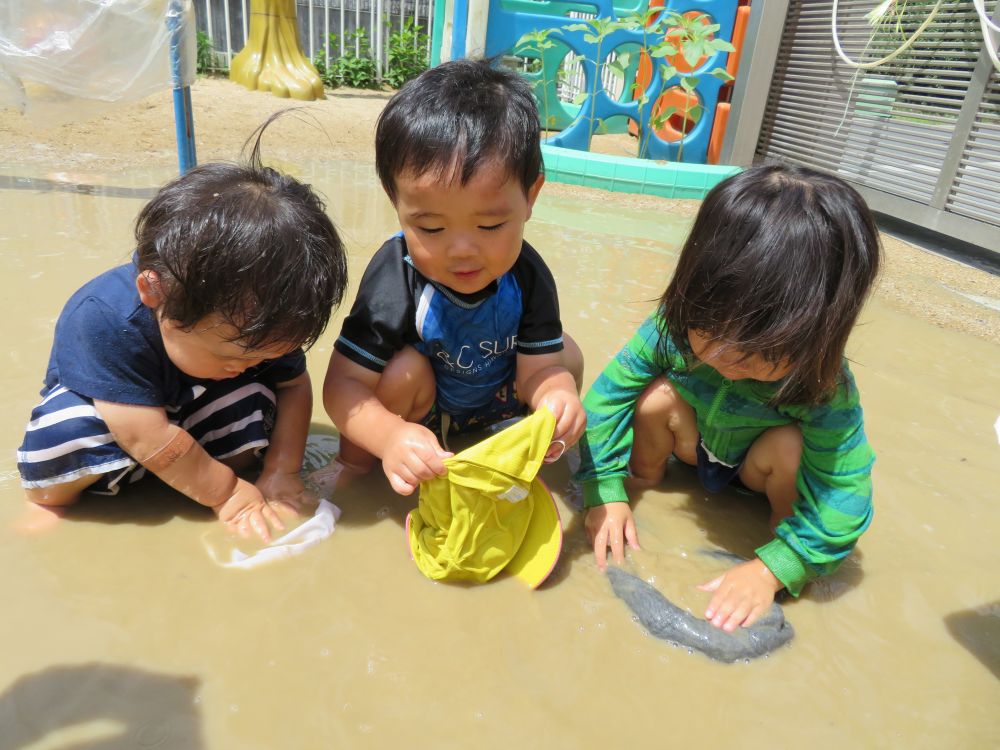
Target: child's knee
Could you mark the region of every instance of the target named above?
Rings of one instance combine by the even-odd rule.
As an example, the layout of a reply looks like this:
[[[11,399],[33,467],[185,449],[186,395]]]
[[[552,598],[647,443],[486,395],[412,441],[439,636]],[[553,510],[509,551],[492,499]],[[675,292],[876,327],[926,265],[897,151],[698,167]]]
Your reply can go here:
[[[677,391],[667,378],[660,376],[652,381],[641,394],[636,403],[636,413],[635,428],[638,434],[650,429],[664,430],[670,433],[673,443],[672,453],[686,463],[694,465],[697,461],[696,452],[698,434],[695,416],[692,408]]]
[[[772,472],[794,479],[797,475],[801,459],[803,439],[800,427],[790,424],[768,430],[767,435],[772,444],[771,453]]]
[[[581,350],[573,338],[568,334],[564,332],[563,337],[563,342],[564,348],[562,352],[563,365],[570,373],[574,377],[578,391],[582,391],[582,385],[584,366],[584,358]]]
[[[73,504],[79,500],[83,491],[89,486],[95,483],[103,475],[97,474],[86,476],[71,482],[41,487],[25,488],[25,495],[27,500],[38,505],[47,506],[67,506]]]
[[[418,421],[429,413],[436,397],[436,383],[432,367],[428,358],[408,345],[394,355],[383,372],[375,390],[375,395],[388,410],[398,414],[408,421]]]

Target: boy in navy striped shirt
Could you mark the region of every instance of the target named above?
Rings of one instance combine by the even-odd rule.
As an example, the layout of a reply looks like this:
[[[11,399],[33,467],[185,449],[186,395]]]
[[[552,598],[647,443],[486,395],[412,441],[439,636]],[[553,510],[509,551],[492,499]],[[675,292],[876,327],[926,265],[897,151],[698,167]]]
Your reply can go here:
[[[162,188],[137,218],[137,249],[131,262],[93,278],[70,298],[58,320],[40,405],[33,410],[18,457],[18,467],[29,501],[54,509],[76,502],[84,490],[112,495],[150,471],[173,488],[213,510],[220,519],[245,536],[253,533],[268,542],[271,530],[284,528],[277,510],[297,507],[303,488],[299,475],[312,408],[311,388],[303,352],[322,332],[347,283],[343,245],[321,202],[308,186],[261,165],[256,148],[248,166],[218,163],[199,166]],[[263,464],[256,484],[238,477],[234,470],[249,469],[262,453]]]

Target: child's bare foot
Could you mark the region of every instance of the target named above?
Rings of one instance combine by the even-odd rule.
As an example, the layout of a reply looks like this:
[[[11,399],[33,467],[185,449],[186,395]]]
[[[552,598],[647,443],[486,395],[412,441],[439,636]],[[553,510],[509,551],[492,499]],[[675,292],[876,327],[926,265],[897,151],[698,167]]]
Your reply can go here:
[[[12,530],[23,535],[29,535],[43,533],[55,527],[67,511],[66,506],[47,506],[25,501],[25,509],[21,516],[11,524]]]
[[[318,494],[323,497],[330,497],[335,492],[344,488],[357,477],[366,474],[368,470],[343,461],[339,456],[335,456],[327,465],[316,470],[306,476],[305,480],[309,485],[313,486]]]

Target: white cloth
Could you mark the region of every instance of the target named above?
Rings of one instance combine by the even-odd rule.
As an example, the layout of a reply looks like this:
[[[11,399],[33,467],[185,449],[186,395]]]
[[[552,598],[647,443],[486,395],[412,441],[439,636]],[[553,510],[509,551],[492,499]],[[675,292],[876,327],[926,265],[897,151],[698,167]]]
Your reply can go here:
[[[334,531],[341,512],[337,506],[325,499],[320,499],[317,509],[312,517],[291,531],[276,539],[256,552],[248,554],[238,549],[231,549],[228,560],[209,545],[208,550],[210,557],[222,567],[231,568],[251,569],[267,563],[297,555],[330,536]]]

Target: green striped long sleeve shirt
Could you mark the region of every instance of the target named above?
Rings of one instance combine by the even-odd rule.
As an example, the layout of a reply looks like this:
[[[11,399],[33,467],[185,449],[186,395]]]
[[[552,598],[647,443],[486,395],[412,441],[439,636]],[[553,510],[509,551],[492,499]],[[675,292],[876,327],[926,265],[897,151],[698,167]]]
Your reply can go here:
[[[582,463],[575,477],[583,486],[585,507],[628,500],[624,486],[633,440],[632,419],[636,401],[648,384],[663,373],[694,410],[701,439],[709,452],[728,465],[740,464],[752,443],[768,428],[793,423],[802,430],[803,448],[797,480],[798,496],[792,514],[777,525],[774,539],[757,549],[756,554],[795,597],[810,579],[833,572],[849,553],[872,519],[871,470],[875,456],[865,436],[862,409],[854,380],[845,360],[840,384],[831,400],[819,405],[770,405],[778,384],[749,380],[728,381],[710,366],[689,363],[668,336],[663,357],[656,350],[661,337],[656,315],[649,317],[592,385],[583,402],[587,413],[587,430],[580,443]]]

